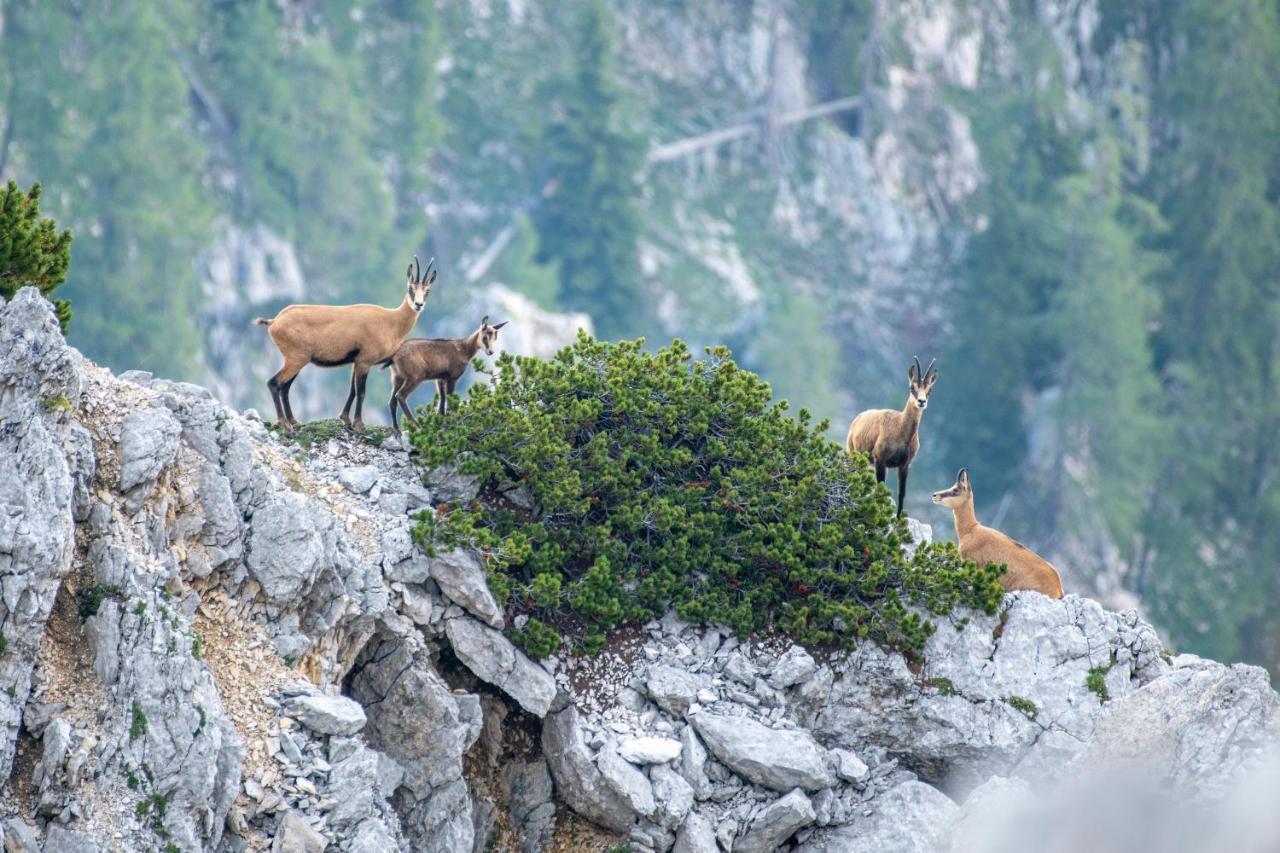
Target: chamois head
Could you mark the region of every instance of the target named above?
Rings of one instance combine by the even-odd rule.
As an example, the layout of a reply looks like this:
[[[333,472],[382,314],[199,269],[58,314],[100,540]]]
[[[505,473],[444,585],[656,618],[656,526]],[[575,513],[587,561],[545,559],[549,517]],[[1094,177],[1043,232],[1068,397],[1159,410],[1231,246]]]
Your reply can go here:
[[[510,321],[504,321],[495,325],[490,325],[487,314],[482,320],[478,331],[480,344],[484,349],[487,355],[493,356],[494,352],[493,346],[496,342],[498,335],[498,331]]]
[[[952,508],[962,505],[970,500],[972,491],[968,473],[966,468],[961,468],[958,472],[955,484],[950,488],[933,493],[932,498],[934,503]]]
[[[434,258],[429,261],[426,275],[422,273],[416,254],[412,263],[408,265],[406,273],[407,277],[407,298],[415,312],[420,313],[424,306],[432,285],[436,278],[437,272],[432,270]]]
[[[928,369],[922,372],[918,358],[916,357],[912,366],[909,367],[909,391],[911,399],[914,400],[919,409],[925,409],[933,386],[938,376],[938,371],[933,367],[936,360],[932,361]]]

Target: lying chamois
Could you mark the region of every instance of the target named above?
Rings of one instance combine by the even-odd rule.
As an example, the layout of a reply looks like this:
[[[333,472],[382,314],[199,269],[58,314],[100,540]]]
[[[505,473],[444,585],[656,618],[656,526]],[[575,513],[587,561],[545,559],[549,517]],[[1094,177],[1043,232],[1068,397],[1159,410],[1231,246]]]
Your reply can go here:
[[[323,367],[353,365],[349,395],[340,415],[342,422],[358,431],[363,429],[362,413],[367,375],[372,366],[390,359],[413,327],[424,305],[437,274],[428,266],[427,275],[422,274],[416,255],[407,269],[407,293],[398,309],[390,309],[370,304],[338,306],[316,305],[289,305],[271,319],[257,318],[255,324],[268,326],[270,336],[284,357],[284,365],[268,382],[279,424],[288,428],[296,425],[289,401],[289,391],[297,374],[308,363]],[[350,417],[353,398],[356,402],[354,423]]]
[[[454,393],[457,382],[465,372],[471,361],[482,346],[488,355],[492,356],[499,331],[508,321],[490,326],[487,314],[482,320],[479,328],[464,339],[414,339],[405,341],[390,359],[392,387],[390,413],[393,426],[399,430],[397,406],[401,408],[411,424],[415,420],[407,401],[411,394],[424,381],[435,380],[439,400],[438,409],[441,416],[447,412],[447,397]]]
[[[1062,598],[1064,589],[1057,571],[1046,561],[1035,553],[1003,533],[978,523],[974,510],[973,493],[967,469],[961,468],[958,473],[956,482],[951,488],[933,493],[933,503],[948,507],[952,510],[961,556],[982,566],[994,563],[1007,565],[1007,572],[999,579],[1005,591],[1034,590],[1052,598]]]
[[[931,361],[929,369],[921,373],[918,357],[909,369],[909,396],[903,411],[876,409],[862,412],[852,421],[846,440],[846,451],[850,454],[857,452],[865,453],[875,468],[878,482],[884,482],[887,468],[898,468],[898,488],[897,511],[901,516],[909,469],[919,450],[919,424],[938,374]]]

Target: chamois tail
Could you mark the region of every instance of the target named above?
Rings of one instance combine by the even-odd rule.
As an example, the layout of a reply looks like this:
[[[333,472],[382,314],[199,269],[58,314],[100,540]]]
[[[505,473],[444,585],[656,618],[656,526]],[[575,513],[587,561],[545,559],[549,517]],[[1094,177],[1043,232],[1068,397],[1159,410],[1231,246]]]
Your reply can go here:
[[[267,318],[259,317],[254,319],[253,325],[257,325],[268,326],[274,321]]]

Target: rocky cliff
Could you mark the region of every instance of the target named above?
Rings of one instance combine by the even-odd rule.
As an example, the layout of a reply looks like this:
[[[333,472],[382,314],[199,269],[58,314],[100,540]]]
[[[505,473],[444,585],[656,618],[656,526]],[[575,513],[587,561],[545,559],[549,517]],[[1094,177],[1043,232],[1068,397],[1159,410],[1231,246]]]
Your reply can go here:
[[[496,850],[819,851],[1105,849],[1219,849],[1222,838],[1274,838],[1278,827],[1265,801],[1280,733],[1280,701],[1260,669],[1171,655],[1135,612],[1111,613],[1085,598],[1011,594],[996,617],[970,615],[939,626],[919,666],[871,646],[844,655],[797,647],[780,637],[742,639],[668,618],[618,633],[597,657],[530,660],[507,641],[479,559],[464,550],[427,558],[410,537],[414,512],[473,494],[466,479],[441,470],[424,479],[393,439],[331,438],[306,448],[282,442],[257,419],[226,408],[202,388],[134,373],[117,377],[85,360],[62,340],[49,306],[30,288],[0,309],[0,826],[5,851],[469,851]]]

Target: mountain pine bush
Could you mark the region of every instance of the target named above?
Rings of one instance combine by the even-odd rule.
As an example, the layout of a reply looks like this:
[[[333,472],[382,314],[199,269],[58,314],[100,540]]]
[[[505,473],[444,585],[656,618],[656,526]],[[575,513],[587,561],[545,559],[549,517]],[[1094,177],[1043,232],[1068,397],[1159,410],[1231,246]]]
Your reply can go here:
[[[951,543],[922,547],[911,560],[903,556],[904,523],[896,520],[892,500],[862,460],[850,460],[803,409],[793,419],[785,402],[773,404],[768,384],[734,364],[727,350],[717,347],[696,361],[680,340],[653,354],[640,342],[603,343],[583,335],[548,361],[502,354],[489,383],[477,383],[446,417],[423,417],[411,436],[425,467],[453,465],[480,480],[480,497],[469,505],[439,506],[420,515],[415,534],[425,548],[475,545],[488,559],[491,588],[510,616],[526,615],[514,637],[531,655],[550,655],[565,641],[591,652],[603,645],[605,632],[625,622],[658,616],[672,606],[686,620],[724,625],[743,635],[777,628],[806,643],[847,645],[863,638],[909,651],[920,649],[935,628],[922,613],[941,616],[960,606],[993,613],[1002,599],[997,570],[962,561]]]
[[[6,187],[0,190],[0,296],[9,301],[22,287],[33,286],[54,303],[56,315],[65,334],[71,315],[70,301],[64,299],[54,299],[52,292],[65,281],[70,261],[71,234],[69,230],[58,231],[56,223],[51,219],[40,215],[41,185],[36,183],[24,194],[15,182],[10,180]]]

